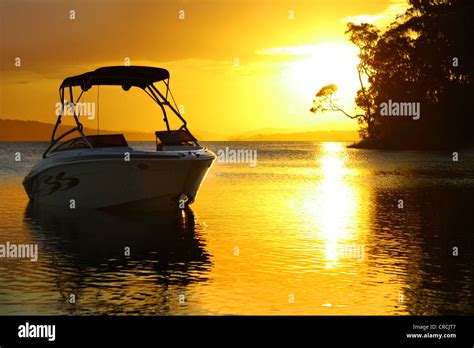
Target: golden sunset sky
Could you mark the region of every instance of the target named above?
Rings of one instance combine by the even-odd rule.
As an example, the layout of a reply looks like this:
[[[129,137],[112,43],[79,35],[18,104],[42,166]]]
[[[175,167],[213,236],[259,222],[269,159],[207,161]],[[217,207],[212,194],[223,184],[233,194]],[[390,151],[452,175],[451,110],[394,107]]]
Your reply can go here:
[[[183,105],[190,128],[227,136],[265,128],[293,130],[357,130],[357,123],[338,114],[313,115],[309,111],[314,94],[324,84],[335,83],[339,86],[339,103],[349,111],[355,110],[353,101],[358,85],[356,69],[357,51],[349,42],[344,33],[348,21],[367,21],[385,26],[406,8],[406,1],[398,0],[310,0],[144,1],[117,0],[45,1],[0,0],[0,64],[0,118],[54,122],[59,85],[65,77],[82,73],[107,65],[123,65],[128,56],[132,65],[146,65],[167,68],[171,74],[171,87],[178,104]],[[123,92],[120,88],[100,87],[100,124],[102,129],[152,131],[162,127],[160,111],[142,91]],[[85,101],[96,101],[97,91],[95,86],[86,96]],[[85,127],[95,127],[96,121],[83,119]],[[15,57],[21,58],[21,67],[15,67]],[[75,19],[71,19],[71,11],[75,11]]]

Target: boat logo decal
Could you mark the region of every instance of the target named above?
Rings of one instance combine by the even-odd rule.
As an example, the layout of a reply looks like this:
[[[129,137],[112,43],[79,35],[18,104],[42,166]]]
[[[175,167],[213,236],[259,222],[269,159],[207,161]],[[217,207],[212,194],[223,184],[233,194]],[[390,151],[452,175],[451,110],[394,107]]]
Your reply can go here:
[[[45,195],[50,195],[56,192],[61,191],[66,191],[79,184],[79,179],[72,177],[65,177],[65,172],[59,172],[55,177],[51,175],[47,176],[42,182],[47,185],[44,190],[47,191]]]

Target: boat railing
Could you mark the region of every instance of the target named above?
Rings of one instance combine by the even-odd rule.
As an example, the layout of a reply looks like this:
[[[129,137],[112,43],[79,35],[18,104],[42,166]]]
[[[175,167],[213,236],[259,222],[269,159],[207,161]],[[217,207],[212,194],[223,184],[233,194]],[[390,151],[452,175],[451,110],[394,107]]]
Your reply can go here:
[[[163,120],[166,126],[166,131],[162,132],[156,132],[156,144],[158,149],[158,140],[162,137],[159,144],[164,145],[192,144],[199,146],[197,140],[187,128],[187,122],[181,114],[169,86],[169,74],[166,70],[150,71],[151,77],[147,78],[142,77],[140,71],[139,77],[121,76],[126,72],[135,70],[119,67],[108,67],[98,69],[93,72],[65,79],[59,89],[61,103],[62,103],[61,111],[54,127],[50,144],[43,155],[43,159],[55,148],[61,139],[75,131],[79,133],[88,147],[94,148],[83,132],[83,127],[76,113],[75,106],[79,101],[84,93],[93,85],[122,85],[123,90],[128,91],[132,85],[140,87],[147,94],[160,106],[164,116]],[[55,135],[62,118],[64,111],[66,105],[71,105],[76,126],[55,139]],[[171,130],[165,107],[166,105],[179,119],[183,125],[177,130]],[[166,87],[166,93],[163,93],[154,85],[153,81],[162,81]],[[81,86],[81,92],[76,101],[74,101],[72,86]],[[65,102],[65,90],[69,88],[69,94],[70,102]],[[132,69],[153,69],[145,67],[135,67]],[[173,104],[169,101],[170,96]],[[158,77],[155,76],[159,73]]]

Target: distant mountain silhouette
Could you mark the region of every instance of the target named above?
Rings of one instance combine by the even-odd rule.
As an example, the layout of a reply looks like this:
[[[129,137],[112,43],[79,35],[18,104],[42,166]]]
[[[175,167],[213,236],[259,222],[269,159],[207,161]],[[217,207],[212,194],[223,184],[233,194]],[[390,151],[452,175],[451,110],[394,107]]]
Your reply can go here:
[[[231,137],[230,140],[235,141],[329,141],[352,142],[359,141],[359,136],[357,131],[333,130],[327,131],[312,131],[285,133],[264,133],[250,134],[252,135],[245,134],[238,136]]]
[[[0,119],[0,141],[50,141],[52,132],[54,125],[49,123],[45,123],[36,121],[29,121],[4,119]],[[122,133],[128,141],[154,141],[155,139],[154,133],[126,131],[100,130],[100,134],[111,134]],[[215,134],[204,132],[192,132],[199,140],[226,140]],[[86,135],[92,135],[97,134],[97,130],[95,129],[85,127],[84,131]],[[71,126],[61,124],[60,133],[62,133],[72,128]]]
[[[51,135],[54,125],[52,124],[34,121],[11,120],[5,119],[0,119],[0,141],[48,141],[51,139]],[[124,133],[127,140],[132,141],[154,141],[154,134],[143,133],[139,132],[128,132],[100,130],[100,134]],[[97,130],[85,127],[84,130],[85,134],[97,134]],[[61,124],[60,133],[64,132],[74,127],[71,126]]]
[[[195,131],[191,130],[198,140],[207,141],[313,141],[335,141],[354,142],[359,139],[357,131],[343,131],[339,130],[331,131],[305,131],[297,132],[286,129],[276,129],[268,128],[244,133],[228,138],[218,134],[205,131]],[[28,121],[4,119],[0,119],[0,141],[50,141],[51,135],[54,125],[49,123],[45,123],[36,121]],[[123,133],[125,137],[128,141],[155,141],[153,132],[116,131],[112,130],[100,130],[100,134],[106,134]],[[85,127],[84,130],[85,134],[92,135],[97,134],[97,130]],[[61,124],[60,134],[72,128],[71,126]]]

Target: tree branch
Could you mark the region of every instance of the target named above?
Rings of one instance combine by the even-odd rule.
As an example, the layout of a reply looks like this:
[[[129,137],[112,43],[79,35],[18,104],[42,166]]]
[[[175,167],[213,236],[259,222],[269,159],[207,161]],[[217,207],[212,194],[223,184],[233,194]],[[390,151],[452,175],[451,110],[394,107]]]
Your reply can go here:
[[[332,100],[332,96],[329,96],[329,102],[331,107],[332,108],[328,110],[334,111],[341,112],[346,116],[352,119],[360,118],[365,116],[364,114],[360,114],[352,115],[349,114],[345,111],[334,104]]]

